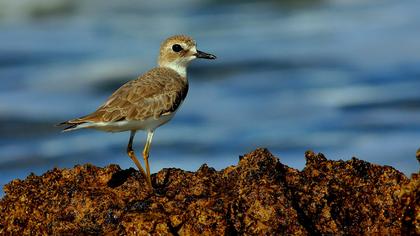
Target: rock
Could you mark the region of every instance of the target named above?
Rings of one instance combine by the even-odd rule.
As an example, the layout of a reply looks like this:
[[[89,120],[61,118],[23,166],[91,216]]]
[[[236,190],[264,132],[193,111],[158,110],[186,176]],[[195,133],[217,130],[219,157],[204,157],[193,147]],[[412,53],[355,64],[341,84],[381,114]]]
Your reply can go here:
[[[364,234],[419,234],[419,174],[414,174],[410,180],[400,172],[391,167],[374,165],[354,158],[348,161],[328,161],[323,155],[307,151],[306,156],[306,166],[302,172],[284,165],[266,149],[258,149],[240,158],[238,166],[231,166],[219,172],[205,165],[195,172],[190,172],[172,168],[162,170],[152,177],[155,190],[151,193],[139,172],[133,169],[122,170],[116,165],[100,168],[90,165],[78,165],[71,169],[54,169],[40,176],[31,175],[25,180],[15,180],[4,187],[5,195],[0,202],[0,235],[18,234],[109,234],[118,235],[122,234],[205,235],[235,235],[239,234],[266,235],[292,235],[343,234],[359,235]]]
[[[420,235],[420,173],[412,174],[410,182],[402,187],[399,196],[403,209],[402,208],[403,213],[402,218],[402,233],[405,235]],[[417,159],[420,163],[420,148],[416,154]]]

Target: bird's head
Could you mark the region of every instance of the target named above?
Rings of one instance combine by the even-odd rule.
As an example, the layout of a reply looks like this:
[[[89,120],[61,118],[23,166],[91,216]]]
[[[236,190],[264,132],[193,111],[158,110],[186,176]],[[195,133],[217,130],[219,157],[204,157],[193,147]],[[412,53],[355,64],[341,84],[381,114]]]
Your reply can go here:
[[[216,59],[216,56],[197,50],[195,41],[191,37],[183,35],[175,35],[167,39],[161,44],[159,57],[158,62],[160,67],[168,67],[176,71],[183,76],[187,75],[186,74],[186,68],[191,61],[197,58],[210,59]]]

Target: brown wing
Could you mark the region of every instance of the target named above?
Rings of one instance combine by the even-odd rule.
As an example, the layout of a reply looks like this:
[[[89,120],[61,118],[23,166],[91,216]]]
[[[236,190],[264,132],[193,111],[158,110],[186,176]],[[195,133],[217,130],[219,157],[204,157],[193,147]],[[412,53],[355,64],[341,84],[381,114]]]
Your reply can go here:
[[[155,68],[145,74],[137,79],[129,82],[125,84],[112,94],[105,103],[101,106],[93,113],[84,117],[68,121],[69,124],[88,122],[105,122],[127,120],[144,120],[152,117],[157,118],[164,114],[169,114],[175,111],[179,106],[185,97],[188,91],[188,83],[177,73],[171,69],[161,68]]]

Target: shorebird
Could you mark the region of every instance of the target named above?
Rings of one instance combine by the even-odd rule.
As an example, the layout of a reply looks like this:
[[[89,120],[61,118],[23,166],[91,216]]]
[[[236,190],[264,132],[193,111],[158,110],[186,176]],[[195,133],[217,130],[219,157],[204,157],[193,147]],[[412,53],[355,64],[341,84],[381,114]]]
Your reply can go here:
[[[119,132],[130,131],[129,141],[127,147],[127,154],[133,161],[139,170],[146,179],[149,186],[153,189],[151,181],[149,159],[150,148],[154,132],[157,128],[171,120],[180,107],[186,96],[188,91],[187,67],[191,61],[197,58],[210,59],[216,59],[214,55],[197,50],[196,43],[191,37],[183,35],[175,35],[165,40],[161,45],[158,60],[158,66],[150,70],[136,79],[128,82],[115,91],[95,112],[85,116],[60,123],[59,126],[67,126],[62,131],[70,131],[85,128],[90,128],[110,132]],[[147,132],[147,139],[142,153],[146,170],[145,171],[136,156],[132,146],[134,137],[138,130],[142,130]]]

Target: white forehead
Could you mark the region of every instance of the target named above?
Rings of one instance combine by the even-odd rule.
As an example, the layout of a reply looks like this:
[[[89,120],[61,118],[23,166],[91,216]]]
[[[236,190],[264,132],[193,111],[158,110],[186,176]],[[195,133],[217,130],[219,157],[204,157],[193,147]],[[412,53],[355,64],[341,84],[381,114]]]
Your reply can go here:
[[[194,46],[189,50],[195,53],[197,52],[196,46]]]

